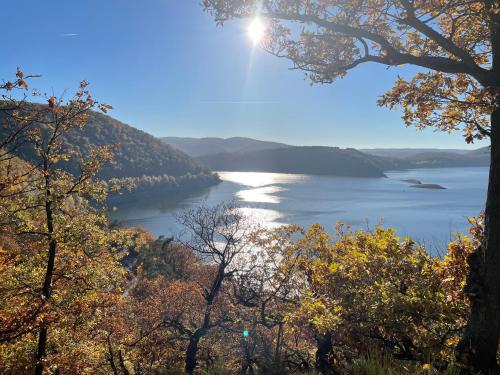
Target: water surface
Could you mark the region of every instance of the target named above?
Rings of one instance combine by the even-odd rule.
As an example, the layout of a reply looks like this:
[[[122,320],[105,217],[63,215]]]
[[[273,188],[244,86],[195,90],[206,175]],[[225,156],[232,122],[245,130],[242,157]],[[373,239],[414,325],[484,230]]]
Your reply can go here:
[[[455,232],[465,232],[467,228],[467,218],[478,214],[483,208],[486,195],[488,168],[482,167],[459,168],[421,169],[386,173],[389,178],[355,178],[251,172],[219,172],[223,182],[196,196],[178,201],[171,201],[168,196],[163,199],[144,199],[118,206],[112,216],[129,226],[143,226],[155,235],[174,235],[180,231],[174,216],[181,210],[204,202],[210,205],[236,199],[247,214],[260,223],[271,227],[291,223],[307,227],[313,223],[320,223],[331,231],[338,219],[356,228],[372,228],[379,223],[396,228],[399,235],[410,235],[417,241],[426,245],[433,253],[442,251]],[[447,190],[416,189],[401,180],[416,179],[422,182],[443,185]]]

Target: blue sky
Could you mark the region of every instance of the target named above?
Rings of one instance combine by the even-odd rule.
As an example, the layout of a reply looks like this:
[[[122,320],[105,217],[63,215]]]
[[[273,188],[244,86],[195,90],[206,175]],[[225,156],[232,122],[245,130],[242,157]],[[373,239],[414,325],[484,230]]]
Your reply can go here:
[[[346,147],[415,147],[468,148],[459,133],[451,135],[407,128],[402,124],[399,112],[377,107],[376,98],[390,87],[397,74],[407,74],[408,70],[367,65],[351,72],[348,77],[331,85],[310,85],[301,72],[289,70],[290,62],[276,58],[253,46],[247,35],[247,22],[232,22],[220,29],[204,11],[196,0],[2,0],[2,19],[4,34],[1,50],[0,79],[10,79],[19,65],[26,73],[38,73],[43,75],[30,84],[55,95],[75,88],[82,79],[89,81],[95,98],[114,105],[113,117],[157,136],[218,136],[222,137],[245,136],[300,145],[328,145]]]

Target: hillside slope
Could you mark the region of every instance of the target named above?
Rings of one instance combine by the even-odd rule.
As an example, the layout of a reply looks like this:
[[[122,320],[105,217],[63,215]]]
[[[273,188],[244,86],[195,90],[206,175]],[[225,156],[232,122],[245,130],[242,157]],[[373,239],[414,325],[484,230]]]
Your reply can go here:
[[[120,146],[115,154],[115,166],[110,166],[103,170],[104,177],[138,177],[144,175],[155,176],[160,175],[181,176],[188,173],[195,174],[211,172],[206,168],[181,151],[174,148],[149,134],[125,124],[109,116],[93,112],[81,137],[79,133],[75,133],[67,140],[72,144],[78,144],[85,153],[90,145],[118,144]]]
[[[214,170],[239,171],[251,171],[308,174],[359,177],[385,177],[384,173],[364,154],[354,149],[343,149],[331,147],[310,146],[292,147],[241,153],[223,153],[201,157],[197,159]]]
[[[87,124],[84,128],[68,132],[65,136],[64,143],[69,147],[76,149],[80,155],[85,156],[93,145],[102,145],[115,144],[119,146],[115,152],[114,163],[103,167],[99,174],[102,179],[133,177],[140,187],[152,186],[169,185],[171,190],[181,188],[179,181],[188,181],[193,187],[199,182],[201,186],[211,185],[217,182],[218,178],[209,169],[182,152],[172,147],[151,135],[123,123],[109,116],[91,111]],[[35,156],[33,148],[26,146],[16,151],[18,157],[31,163]],[[79,167],[78,159],[74,158],[69,162],[61,164],[62,168],[71,172],[77,172]],[[0,129],[11,126],[0,118]]]

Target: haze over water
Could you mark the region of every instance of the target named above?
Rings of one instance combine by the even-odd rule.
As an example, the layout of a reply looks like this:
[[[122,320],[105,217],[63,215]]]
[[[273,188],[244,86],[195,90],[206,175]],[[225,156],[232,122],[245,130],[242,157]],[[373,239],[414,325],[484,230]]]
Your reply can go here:
[[[467,217],[475,216],[483,209],[486,195],[488,168],[484,167],[421,169],[386,173],[389,178],[355,178],[251,172],[219,172],[223,182],[200,195],[172,203],[166,196],[164,200],[143,200],[119,206],[112,216],[128,226],[143,226],[156,235],[170,236],[180,232],[174,217],[180,210],[205,202],[210,205],[236,198],[246,213],[259,223],[271,227],[286,224],[298,224],[305,227],[318,222],[331,231],[338,220],[357,228],[372,228],[378,224],[395,228],[400,236],[410,235],[415,240],[425,245],[433,253],[442,252],[449,240],[453,238],[455,232],[465,232],[468,226]],[[417,179],[424,183],[441,184],[447,190],[417,189],[402,181],[406,179]]]

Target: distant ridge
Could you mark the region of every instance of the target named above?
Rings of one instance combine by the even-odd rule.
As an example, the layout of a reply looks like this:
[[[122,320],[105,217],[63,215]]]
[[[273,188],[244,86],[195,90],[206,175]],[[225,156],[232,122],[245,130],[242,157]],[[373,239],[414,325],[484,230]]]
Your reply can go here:
[[[488,166],[490,161],[490,156],[488,148],[484,148],[464,153],[442,152],[431,152],[421,153],[405,158],[414,164],[416,168],[430,168],[453,167],[465,167]]]
[[[418,154],[429,153],[446,153],[467,154],[471,150],[459,149],[448,149],[426,148],[361,148],[360,151],[371,155],[387,157],[402,158],[406,158],[411,157]]]
[[[211,137],[200,138],[178,137],[163,137],[162,140],[167,143],[193,157],[197,157],[201,156],[210,155],[226,152],[248,152],[265,150],[292,147],[283,143],[263,141],[250,138],[240,137],[223,138]]]
[[[278,170],[278,164],[270,159],[265,163],[259,152],[272,150],[283,149],[294,150],[286,154],[297,163],[304,163],[295,169],[307,170],[306,165],[309,161],[309,171],[320,170],[316,167],[319,160],[313,161],[300,151],[306,146],[293,146],[282,143],[263,141],[245,137],[221,138],[199,138],[163,137],[164,141],[179,149],[215,170],[223,170],[229,167],[233,170],[242,170],[267,171],[271,168],[276,171],[289,171],[294,169],[290,165],[280,164],[284,170]],[[489,166],[489,147],[484,147],[476,150],[421,148],[378,148],[357,150],[350,148],[343,150],[355,150],[375,167],[381,171],[400,170],[422,168],[485,166]],[[325,150],[342,150],[336,147],[316,146],[307,146],[311,150],[322,149],[325,156],[332,162],[331,158],[339,151],[329,153]],[[299,153],[306,161],[298,160]],[[265,152],[264,156],[270,157],[270,153]],[[324,172],[327,168],[319,168]],[[312,172],[299,172],[303,173],[314,173]],[[333,169],[328,173],[333,173]]]

